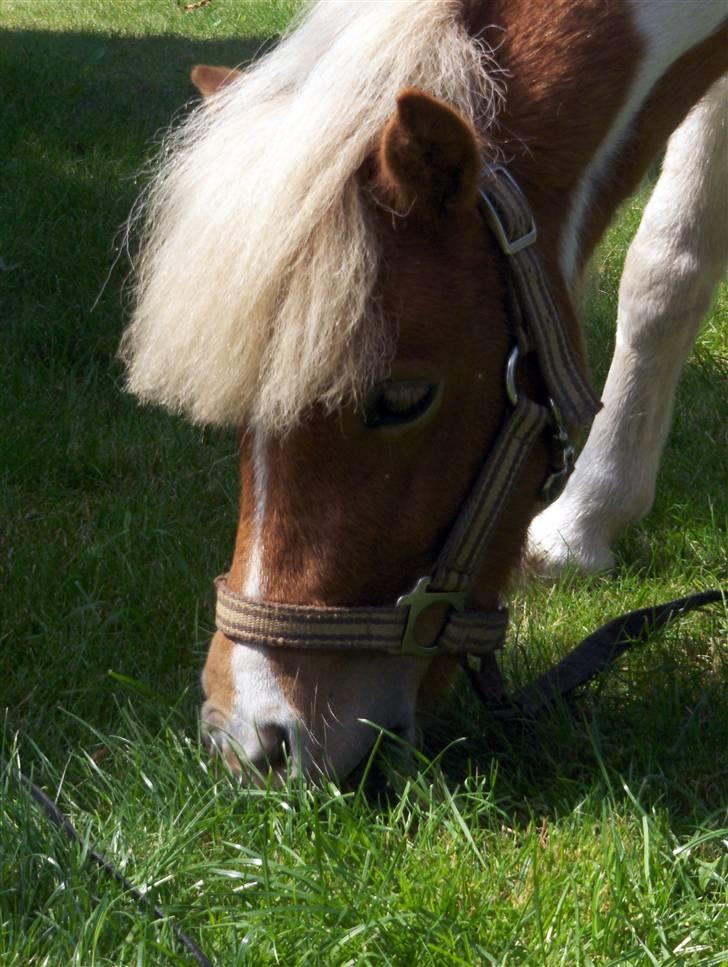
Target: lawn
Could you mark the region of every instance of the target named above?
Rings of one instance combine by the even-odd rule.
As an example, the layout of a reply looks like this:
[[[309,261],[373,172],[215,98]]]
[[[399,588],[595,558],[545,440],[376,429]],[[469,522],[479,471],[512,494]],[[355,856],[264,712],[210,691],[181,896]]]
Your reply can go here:
[[[728,662],[724,609],[690,617],[624,660],[570,706],[560,705],[530,727],[500,725],[459,686],[429,728],[417,770],[385,765],[387,795],[374,796],[368,786],[314,788],[294,781],[280,790],[242,790],[206,758],[197,734],[198,678],[212,627],[212,578],[228,564],[236,520],[236,450],[233,435],[201,430],[128,398],[115,354],[125,319],[129,265],[122,230],[161,132],[195,95],[186,78],[194,62],[238,64],[275,39],[296,6],[295,0],[214,0],[194,10],[172,0],[0,0],[0,375],[0,690],[0,963],[4,966],[190,964],[168,927],[84,862],[84,852],[52,828],[12,779],[20,767],[61,803],[83,835],[188,931],[217,965],[252,964],[718,964],[728,961]],[[616,574],[519,589],[511,600],[514,619],[504,670],[513,683],[524,680],[605,619],[624,610],[728,582],[728,286],[724,285],[685,371],[654,510],[618,547]],[[584,314],[597,380],[606,374],[622,262],[645,194],[628,205],[598,251],[584,294]]]

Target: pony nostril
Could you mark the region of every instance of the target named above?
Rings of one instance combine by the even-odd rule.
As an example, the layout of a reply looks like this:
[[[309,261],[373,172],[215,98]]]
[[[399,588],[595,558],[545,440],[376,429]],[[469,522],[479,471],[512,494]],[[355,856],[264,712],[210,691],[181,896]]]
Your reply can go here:
[[[227,745],[227,734],[229,725],[227,716],[214,707],[210,702],[206,700],[201,711],[201,721],[202,739],[209,752],[213,756],[224,752]]]
[[[273,724],[267,724],[255,727],[255,738],[244,749],[246,757],[254,767],[261,770],[272,769],[280,769],[288,759],[290,749],[287,732],[283,727]]]

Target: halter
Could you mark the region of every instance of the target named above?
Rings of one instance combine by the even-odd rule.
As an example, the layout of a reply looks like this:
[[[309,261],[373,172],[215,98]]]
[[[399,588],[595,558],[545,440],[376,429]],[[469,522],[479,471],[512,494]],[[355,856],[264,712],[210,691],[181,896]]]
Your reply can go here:
[[[428,659],[438,655],[477,656],[485,666],[504,643],[508,619],[506,607],[486,612],[465,609],[467,594],[506,500],[531,449],[546,428],[550,427],[555,459],[543,489],[544,499],[553,500],[573,469],[574,455],[567,429],[592,419],[600,406],[584,376],[534,245],[538,234],[532,212],[521,189],[504,166],[495,163],[485,168],[479,191],[479,210],[507,259],[510,287],[517,317],[516,342],[508,358],[504,380],[510,410],[470,492],[454,522],[430,574],[419,579],[412,591],[400,597],[394,607],[320,607],[253,601],[230,589],[225,576],[217,578],[216,628],[235,642],[309,651],[374,652]],[[518,393],[515,380],[519,358],[534,351],[550,398],[546,407]],[[438,620],[423,628],[422,616],[436,607]]]

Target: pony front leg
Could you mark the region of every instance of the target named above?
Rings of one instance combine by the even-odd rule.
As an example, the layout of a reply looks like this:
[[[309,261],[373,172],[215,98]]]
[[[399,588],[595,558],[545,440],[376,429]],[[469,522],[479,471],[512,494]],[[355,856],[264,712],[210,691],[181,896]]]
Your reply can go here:
[[[526,561],[538,573],[554,576],[570,563],[590,573],[613,566],[612,544],[630,524],[642,518],[651,508],[660,456],[670,427],[675,388],[685,359],[693,343],[728,259],[728,76],[718,81],[693,109],[669,141],[661,174],[626,259],[620,288],[616,348],[603,393],[604,408],[596,418],[573,475],[560,498],[533,520],[529,533]]]

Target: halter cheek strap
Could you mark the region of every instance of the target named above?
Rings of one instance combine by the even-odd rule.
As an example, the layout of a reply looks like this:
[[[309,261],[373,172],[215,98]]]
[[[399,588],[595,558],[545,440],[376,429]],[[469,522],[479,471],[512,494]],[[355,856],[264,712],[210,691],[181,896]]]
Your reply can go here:
[[[486,657],[503,646],[507,625],[507,610],[503,607],[487,613],[465,609],[466,597],[507,499],[532,448],[549,425],[559,454],[546,484],[553,497],[557,480],[562,483],[574,462],[565,427],[580,424],[593,417],[599,407],[578,362],[566,325],[553,297],[537,253],[532,248],[537,236],[532,212],[524,195],[503,165],[486,167],[480,189],[481,212],[508,259],[510,284],[520,320],[518,340],[510,356],[504,378],[511,409],[452,528],[429,576],[422,577],[411,592],[400,597],[395,607],[352,608],[312,607],[251,601],[229,587],[224,575],[217,579],[217,628],[231,640],[280,648],[349,652],[382,652],[393,655],[430,658],[438,654]],[[520,354],[535,352],[551,399],[546,407],[516,393],[515,372]],[[423,620],[424,613],[438,607],[442,620]]]
[[[537,251],[533,247],[537,233],[532,212],[522,191],[504,165],[494,164],[486,167],[480,189],[481,213],[492,230],[503,252],[508,258],[509,280],[529,341],[537,355],[540,369],[551,398],[565,426],[577,427],[591,420],[601,407],[586,377],[561,312],[557,305]]]

